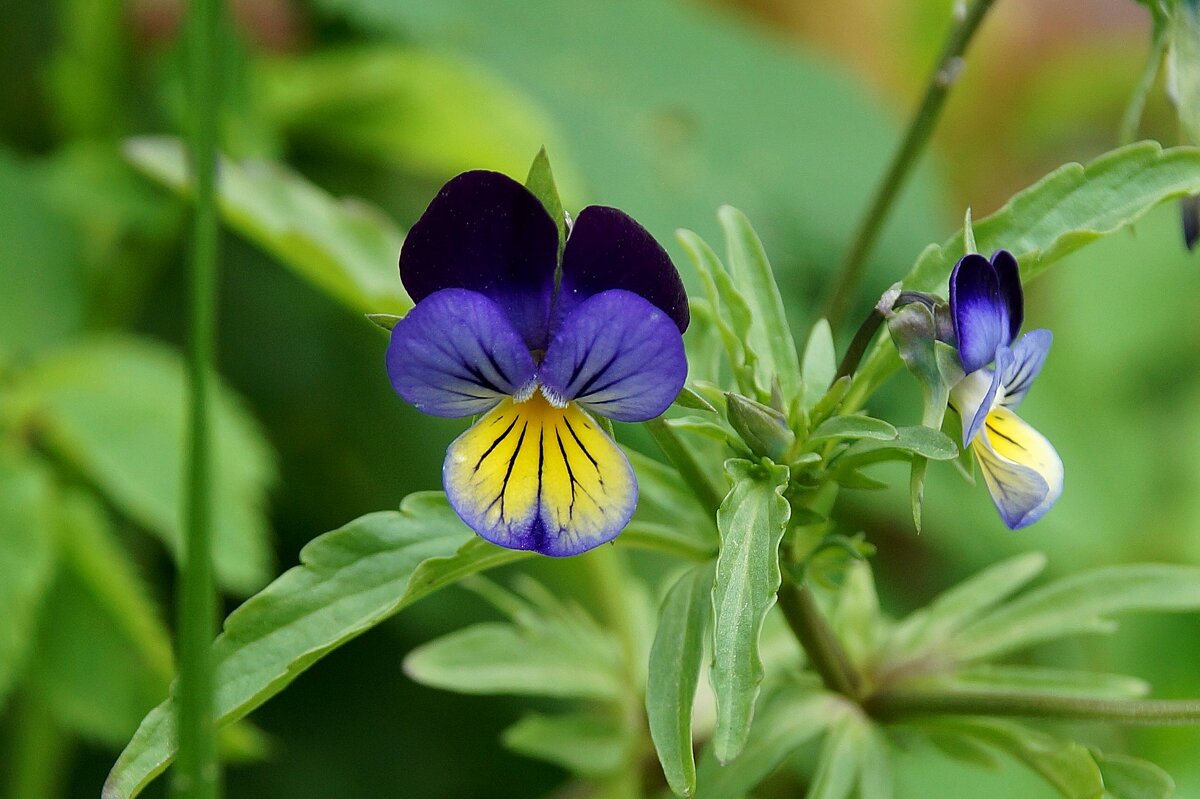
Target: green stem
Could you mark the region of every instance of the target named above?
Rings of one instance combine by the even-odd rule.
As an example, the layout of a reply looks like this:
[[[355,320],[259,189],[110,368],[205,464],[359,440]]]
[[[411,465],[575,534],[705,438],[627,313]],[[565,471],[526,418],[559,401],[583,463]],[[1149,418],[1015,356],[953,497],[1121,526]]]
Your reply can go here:
[[[838,367],[832,383],[844,376],[853,375],[872,340],[886,318],[883,312],[877,307],[872,310],[870,314],[857,331]]]
[[[714,519],[721,504],[722,498],[691,454],[663,418],[659,417],[644,423],[649,433],[699,501],[706,512]]]
[[[864,707],[870,715],[882,721],[897,721],[908,717],[934,715],[968,715],[1046,718],[1142,725],[1200,725],[1200,700],[1153,700],[1145,701],[1107,700],[1006,692],[957,692],[945,693],[898,689],[881,692],[864,701]]]
[[[195,212],[189,290],[190,331],[188,370],[191,391],[189,414],[189,446],[185,524],[185,553],[179,585],[179,611],[178,754],[172,795],[186,799],[215,799],[221,791],[214,716],[214,684],[211,645],[216,633],[216,598],[213,580],[211,533],[211,432],[209,411],[214,355],[218,231],[215,194],[219,100],[218,52],[220,3],[216,0],[191,0],[185,41],[191,117],[189,127],[190,157],[195,186]]]
[[[963,66],[962,59],[968,45],[994,0],[975,0],[965,14],[958,18],[946,41],[941,55],[927,85],[923,99],[910,123],[904,138],[860,223],[849,251],[839,270],[838,276],[827,303],[825,316],[836,329],[862,277],[866,261],[875,244],[897,196],[926,146],[939,118],[946,99]]]
[[[861,680],[833,631],[826,622],[807,587],[799,585],[785,579],[778,596],[779,604],[790,627],[804,649],[810,664],[828,689],[852,698],[857,698],[861,687]]]
[[[1123,145],[1132,143],[1136,139],[1147,97],[1153,88],[1159,72],[1167,40],[1167,25],[1162,25],[1155,31],[1150,54],[1147,63],[1122,116],[1118,134],[1119,143]]]

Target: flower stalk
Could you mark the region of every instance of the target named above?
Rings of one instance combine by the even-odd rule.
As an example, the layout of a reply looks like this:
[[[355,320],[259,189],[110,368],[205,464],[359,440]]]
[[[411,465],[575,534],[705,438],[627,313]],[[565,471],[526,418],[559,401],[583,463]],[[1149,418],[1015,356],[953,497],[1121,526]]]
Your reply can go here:
[[[918,716],[941,715],[963,715],[1057,719],[1157,726],[1200,724],[1200,700],[1108,700],[1014,692],[938,692],[898,688],[881,691],[865,700],[863,706],[871,716],[881,721],[898,721]]]
[[[962,70],[964,53],[986,14],[996,0],[976,0],[964,12],[956,15],[956,22],[947,38],[941,55],[929,80],[922,100],[908,127],[905,135],[872,199],[870,204],[858,227],[849,250],[840,267],[834,286],[827,302],[825,316],[835,328],[848,309],[849,303],[862,277],[866,262],[889,215],[898,194],[921,156],[940,117],[946,98]]]
[[[861,687],[861,679],[833,631],[826,622],[808,588],[785,579],[778,595],[779,604],[787,622],[803,648],[813,669],[819,675],[827,689],[844,695],[857,701]]]

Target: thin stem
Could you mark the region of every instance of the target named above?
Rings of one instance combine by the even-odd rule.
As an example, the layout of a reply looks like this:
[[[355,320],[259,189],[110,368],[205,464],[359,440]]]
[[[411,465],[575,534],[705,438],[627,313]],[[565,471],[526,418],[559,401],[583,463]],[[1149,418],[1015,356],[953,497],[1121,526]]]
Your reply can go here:
[[[659,417],[645,422],[646,429],[675,468],[706,511],[715,519],[716,512],[720,507],[722,499],[699,465],[663,418]]]
[[[1123,145],[1131,143],[1136,139],[1147,97],[1153,88],[1159,72],[1166,45],[1166,37],[1167,26],[1162,25],[1155,31],[1150,54],[1142,74],[1136,86],[1122,117],[1118,134],[1119,143]]]
[[[804,649],[811,665],[821,678],[826,688],[852,698],[858,698],[861,680],[833,631],[827,624],[807,587],[799,585],[785,579],[778,595],[779,604],[790,627]]]
[[[866,261],[875,244],[897,196],[926,146],[939,118],[950,89],[956,81],[963,65],[963,54],[987,12],[996,0],[976,0],[967,11],[959,16],[946,41],[941,55],[927,85],[923,99],[910,123],[904,138],[860,223],[849,251],[839,270],[838,276],[827,303],[825,316],[836,327],[845,312],[862,276]]]
[[[1107,700],[1006,692],[959,692],[943,693],[899,689],[883,691],[867,699],[863,704],[868,713],[879,720],[894,721],[916,716],[939,715],[969,715],[1046,718],[1142,725],[1200,725],[1200,700],[1151,700],[1145,701]]]
[[[836,382],[841,377],[854,374],[869,345],[885,319],[885,314],[875,307],[859,328],[849,346],[839,366],[832,382]]]
[[[215,194],[219,97],[218,60],[220,3],[216,0],[191,0],[185,41],[190,97],[189,147],[195,187],[195,212],[189,290],[190,331],[188,370],[191,393],[189,413],[189,446],[185,527],[186,545],[179,586],[179,652],[178,714],[179,750],[172,794],[183,799],[215,799],[221,791],[214,716],[214,681],[210,648],[216,632],[216,597],[214,589],[211,544],[211,432],[209,411],[214,355],[218,231]]]

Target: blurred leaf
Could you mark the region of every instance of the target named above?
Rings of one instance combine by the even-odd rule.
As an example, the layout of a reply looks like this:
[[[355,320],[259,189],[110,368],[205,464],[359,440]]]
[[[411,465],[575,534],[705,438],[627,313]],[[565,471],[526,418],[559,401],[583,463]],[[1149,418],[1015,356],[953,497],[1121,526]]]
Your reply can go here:
[[[713,564],[703,564],[691,568],[679,577],[668,592],[659,610],[657,630],[650,653],[646,694],[646,711],[649,730],[669,786],[678,796],[692,796],[696,787],[696,773],[693,751],[692,714],[705,642],[708,638],[712,612]]]
[[[723,765],[717,759],[710,743],[700,764],[695,799],[742,799],[771,773],[789,754],[815,737],[842,718],[849,708],[842,699],[831,694],[810,692],[795,686],[788,686],[763,695],[758,723],[754,726],[743,750],[737,757]]]
[[[525,185],[539,200],[550,216],[555,222],[558,233],[559,247],[558,252],[561,259],[568,232],[565,212],[546,150],[544,145],[538,152],[529,170]]]
[[[936,721],[937,727],[984,743],[1009,755],[1039,774],[1067,799],[1103,799],[1104,785],[1100,771],[1088,750],[1078,743],[1060,740],[1017,723],[998,719],[949,718]]]
[[[659,461],[626,447],[624,451],[633,466],[638,479],[639,496],[633,524],[637,525],[642,522],[654,523],[668,527],[707,550],[715,552],[718,541],[716,521],[703,512],[696,497],[684,483],[675,469]]]
[[[802,369],[804,393],[804,408],[813,408],[829,389],[836,374],[837,368],[836,352],[831,329],[828,320],[820,319],[813,327],[805,344]]]
[[[366,158],[441,181],[470,169],[491,169],[515,176],[524,175],[531,157],[546,145],[555,154],[567,196],[578,196],[578,180],[567,166],[566,151],[550,117],[525,94],[479,64],[442,53],[391,44],[379,44],[265,61],[257,71],[260,100],[267,115],[278,127],[322,150],[337,150],[356,158]],[[562,228],[562,204],[557,211],[547,208]]]
[[[37,461],[11,450],[0,445],[0,709],[4,704],[15,678],[27,658],[41,605],[52,576],[57,546],[55,510],[57,501],[48,471]]]
[[[872,568],[866,560],[849,560],[844,581],[836,596],[836,603],[829,618],[829,622],[852,662],[862,667],[876,650],[876,640],[879,630],[881,616]]]
[[[1175,565],[1141,564],[1102,568],[1064,578],[1024,595],[982,617],[947,644],[951,655],[962,661],[992,658],[1048,640],[1081,633],[1110,632],[1117,625],[1109,618],[1112,614],[1135,611],[1187,611],[1200,609],[1200,568]]]
[[[1124,755],[1108,754],[1092,749],[1091,753],[1102,775],[1107,799],[1167,799],[1175,793],[1175,782],[1168,773],[1153,763]]]
[[[948,460],[956,458],[959,453],[956,443],[939,430],[918,425],[896,428],[896,438],[886,440],[862,438],[851,445],[837,460],[837,467],[843,469],[884,460],[905,459],[912,455],[917,455],[933,460]]]
[[[135,566],[113,537],[103,510],[93,498],[79,490],[64,497],[59,508],[63,537],[63,560],[42,618],[30,678],[32,688],[45,701],[60,724],[85,737],[112,746],[120,746],[136,728],[140,719],[165,696],[174,671],[170,638]]]
[[[407,496],[399,511],[369,514],[311,541],[301,552],[301,565],[290,569],[231,614],[215,644],[217,719],[223,725],[238,720],[278,693],[321,657],[421,598],[474,572],[526,557],[528,553],[505,550],[479,541],[459,520],[440,493],[424,493]],[[113,768],[104,786],[103,799],[130,799],[166,768],[175,754],[174,703],[169,699],[148,714]]]
[[[1185,147],[1164,150],[1155,142],[1141,142],[1106,153],[1085,166],[1075,163],[1061,167],[1030,187],[1014,195],[1002,209],[973,225],[980,250],[986,254],[1000,248],[1009,249],[1019,260],[1023,279],[1028,281],[1061,258],[1095,240],[1133,224],[1158,204],[1200,192],[1200,149]],[[945,283],[955,262],[965,253],[961,231],[941,246],[931,245],[922,254],[903,284],[909,290],[936,291]]]
[[[789,503],[781,496],[790,476],[787,467],[756,465],[744,460],[732,459],[726,462],[726,473],[734,483],[718,510],[717,521],[722,540],[712,592],[713,616],[713,657],[711,680],[717,703],[717,717],[712,746],[718,760],[725,763],[738,755],[749,732],[759,686],[765,675],[757,647],[764,619],[775,602],[781,578],[778,557],[779,545],[790,515]]]
[[[887,738],[880,727],[867,723],[863,742],[861,770],[859,788],[860,799],[892,799],[895,789],[895,776]]]
[[[593,713],[581,712],[551,716],[531,713],[503,732],[502,741],[506,747],[522,755],[556,764],[574,774],[585,776],[597,776],[615,772],[625,764],[632,743],[628,729],[618,719],[602,717]]]
[[[400,283],[396,265],[403,235],[382,212],[360,200],[336,199],[281,164],[261,161],[221,161],[219,207],[224,220],[233,229],[267,251],[303,279],[355,312],[404,314],[412,305]],[[169,137],[144,137],[127,140],[124,152],[138,169],[182,195],[190,196],[190,185],[181,141]]]
[[[1150,685],[1141,679],[1124,675],[1009,664],[982,664],[950,673],[912,682],[922,688],[940,691],[1010,692],[1105,699],[1133,699],[1149,694]]]
[[[745,344],[760,357],[758,374],[760,386],[767,390],[777,380],[785,398],[794,398],[802,389],[799,360],[775,276],[761,241],[745,215],[735,207],[723,206],[718,214],[726,239],[730,275],[749,305],[751,322]]]
[[[1188,142],[1193,144],[1200,143],[1200,9],[1191,0],[1179,0],[1165,5],[1169,10],[1167,14],[1167,29],[1166,84],[1167,92],[1177,110],[1181,127]]]
[[[898,436],[897,429],[886,421],[867,416],[852,415],[850,416],[836,416],[826,420],[810,433],[809,440],[833,439],[875,439],[883,441],[895,441]]]
[[[147,340],[111,337],[65,348],[40,361],[28,376],[28,387],[39,407],[38,421],[53,452],[79,470],[128,516],[162,538],[174,555],[181,552],[187,389],[182,358],[176,352]],[[249,593],[266,582],[272,569],[265,495],[275,476],[273,453],[254,420],[231,391],[221,389],[212,408],[214,431],[214,562],[221,585],[234,592]]]
[[[865,721],[853,714],[848,713],[843,715],[832,724],[822,746],[816,769],[806,799],[847,799],[856,784],[865,750]]]
[[[941,594],[926,607],[913,612],[892,629],[887,646],[888,651],[894,653],[919,654],[932,647],[938,646],[1033,579],[1046,567],[1046,556],[1038,552],[1028,552],[989,567]]]
[[[4,308],[0,316],[0,360],[20,357],[64,340],[82,326],[84,312],[84,273],[79,241],[75,229],[46,200],[40,178],[34,170],[0,149],[0,223],[0,266],[5,278]]]

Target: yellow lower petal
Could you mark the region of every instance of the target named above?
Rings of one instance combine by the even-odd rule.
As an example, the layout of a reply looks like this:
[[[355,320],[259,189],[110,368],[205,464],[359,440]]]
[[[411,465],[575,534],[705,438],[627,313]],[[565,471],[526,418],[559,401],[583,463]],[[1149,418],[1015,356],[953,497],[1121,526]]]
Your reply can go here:
[[[522,403],[507,398],[457,439],[448,450],[443,469],[443,481],[449,501],[467,524],[483,537],[503,546],[558,556],[576,554],[612,539],[628,522],[636,505],[637,487],[632,468],[623,453],[587,414],[572,404],[561,408],[551,405],[539,391]]]
[[[991,496],[1004,521],[1013,529],[1026,526],[1041,518],[1062,493],[1064,474],[1062,461],[1048,440],[1006,407],[996,406],[988,414],[983,427],[972,445]]]

